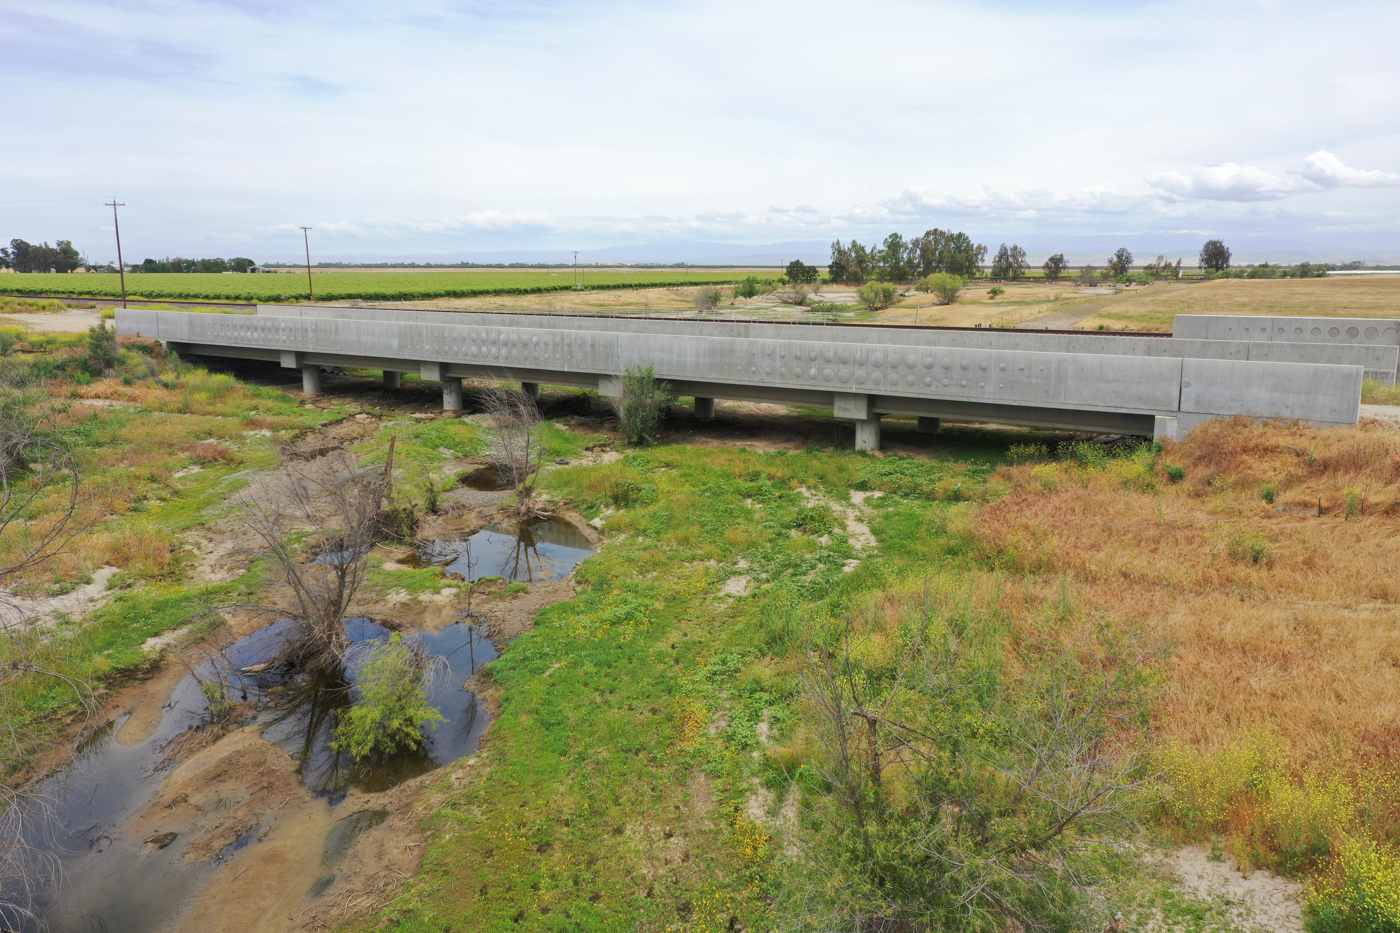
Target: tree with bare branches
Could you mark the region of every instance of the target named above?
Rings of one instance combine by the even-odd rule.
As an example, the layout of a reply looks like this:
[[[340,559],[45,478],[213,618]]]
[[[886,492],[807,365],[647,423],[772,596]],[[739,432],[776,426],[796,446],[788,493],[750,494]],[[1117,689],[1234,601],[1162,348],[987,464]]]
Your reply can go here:
[[[481,400],[483,411],[489,417],[494,432],[488,441],[487,460],[516,492],[516,513],[523,518],[536,514],[534,503],[535,492],[545,453],[544,427],[537,405],[529,395],[495,386],[487,390]]]
[[[25,680],[42,679],[64,683],[86,714],[95,707],[90,686],[64,673],[49,660],[53,655],[40,604],[10,595],[15,582],[56,555],[87,525],[79,459],[70,440],[57,424],[46,394],[29,385],[16,385],[7,380],[0,388],[0,724],[0,771],[6,771],[30,751],[36,740],[16,688]],[[30,791],[0,781],[0,921],[34,919],[28,908],[34,895],[51,880],[53,865],[31,841],[32,828],[42,824],[47,802]]]
[[[273,665],[293,669],[331,669],[343,666],[349,645],[343,623],[367,570],[367,559],[373,546],[395,530],[394,512],[388,506],[392,493],[392,459],[384,466],[362,464],[355,455],[343,448],[309,461],[291,462],[242,500],[245,524],[264,544],[278,577],[273,593],[284,595],[284,602],[259,608],[293,621],[293,631]]]

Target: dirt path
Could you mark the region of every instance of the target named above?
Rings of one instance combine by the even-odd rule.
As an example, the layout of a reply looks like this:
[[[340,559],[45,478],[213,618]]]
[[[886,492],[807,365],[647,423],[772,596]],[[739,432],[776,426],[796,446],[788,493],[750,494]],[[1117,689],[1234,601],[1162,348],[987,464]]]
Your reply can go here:
[[[1128,290],[1111,295],[1095,296],[1084,302],[1077,302],[1068,308],[1053,310],[1044,315],[1023,321],[1021,326],[1034,328],[1041,327],[1049,329],[1073,329],[1082,321],[1101,312],[1108,311],[1122,305],[1131,303],[1148,294],[1154,297],[1160,297],[1189,289],[1193,283],[1174,283],[1163,285],[1156,285],[1144,290]]]
[[[28,314],[24,313],[0,315],[0,326],[19,326],[32,331],[54,333],[68,333],[85,332],[98,324],[102,320],[99,311],[91,310],[70,309],[62,312]]]

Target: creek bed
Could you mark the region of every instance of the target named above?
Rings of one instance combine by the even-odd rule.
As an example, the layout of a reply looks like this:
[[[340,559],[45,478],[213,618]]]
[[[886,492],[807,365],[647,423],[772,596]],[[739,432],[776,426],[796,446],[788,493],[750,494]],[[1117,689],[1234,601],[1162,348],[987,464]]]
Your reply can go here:
[[[198,861],[183,860],[187,840],[183,834],[155,844],[127,838],[122,827],[154,798],[175,766],[163,759],[170,742],[207,719],[208,703],[194,674],[181,679],[163,709],[159,724],[149,736],[128,746],[118,741],[127,715],[101,728],[85,743],[68,769],[42,782],[28,811],[28,840],[38,878],[56,879],[34,891],[29,903],[39,921],[0,913],[0,927],[25,931],[46,929],[61,933],[98,930],[150,933],[171,929],[215,869],[242,848],[259,844],[255,827],[211,857]],[[245,722],[296,757],[302,782],[331,808],[335,823],[327,836],[313,843],[323,847],[327,866],[340,858],[364,829],[383,818],[380,811],[336,812],[349,790],[379,792],[476,751],[489,716],[463,683],[498,653],[480,627],[461,620],[440,630],[404,634],[420,642],[429,655],[445,658],[445,668],[431,683],[427,698],[446,718],[425,728],[426,742],[414,751],[358,762],[330,747],[337,713],[351,704],[356,672],[353,651],[345,669],[332,675],[257,676],[237,674],[271,657],[291,622],[281,621],[239,640],[216,659],[200,666],[199,674],[207,679],[215,664],[228,665],[236,699],[246,694],[253,711]],[[345,626],[351,642],[362,644],[388,636],[390,630],[368,619],[350,619]]]

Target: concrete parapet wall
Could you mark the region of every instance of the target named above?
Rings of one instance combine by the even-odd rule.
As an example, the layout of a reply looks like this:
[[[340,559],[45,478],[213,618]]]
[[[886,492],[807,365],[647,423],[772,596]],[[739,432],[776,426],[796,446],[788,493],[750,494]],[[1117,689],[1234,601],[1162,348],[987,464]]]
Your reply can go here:
[[[1267,341],[1291,343],[1334,344],[1356,346],[1400,346],[1400,320],[1391,319],[1204,315],[1175,315],[1173,325],[1173,336],[1202,339]]]
[[[1400,356],[1400,348],[1368,344],[1346,345],[1198,338],[1126,336],[1092,332],[1079,334],[1041,333],[996,329],[966,330],[803,323],[713,321],[690,319],[656,319],[555,314],[529,314],[478,312],[445,312],[333,306],[259,306],[258,314],[325,320],[391,321],[470,326],[504,326],[600,333],[643,333],[674,337],[718,336],[751,339],[795,339],[853,344],[1112,355],[1141,357],[1231,359],[1361,366],[1370,378],[1393,380]]]
[[[1178,417],[1182,434],[1201,418],[1236,415],[1296,418],[1321,424],[1356,423],[1362,366],[1253,360],[1249,344],[1228,343],[1229,359],[1199,359],[1159,352],[1172,344],[1185,355],[1188,342],[1149,338],[1117,338],[1093,345],[1101,352],[1065,350],[1093,337],[863,328],[581,318],[572,316],[413,312],[315,307],[297,314],[213,315],[123,309],[116,313],[119,331],[159,338],[194,353],[280,361],[290,355],[297,365],[344,365],[429,374],[441,379],[475,376],[593,386],[607,393],[626,368],[650,364],[681,393],[712,398],[786,400],[864,414],[863,422],[890,413],[1147,433],[1160,417]]]

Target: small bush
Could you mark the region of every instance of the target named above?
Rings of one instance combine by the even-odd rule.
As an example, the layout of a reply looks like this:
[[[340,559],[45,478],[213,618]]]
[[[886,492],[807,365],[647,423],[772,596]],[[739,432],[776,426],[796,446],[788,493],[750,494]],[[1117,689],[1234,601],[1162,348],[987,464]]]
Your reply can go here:
[[[7,329],[5,330],[0,330],[0,356],[10,356],[18,342],[18,336],[12,331]]]
[[[622,378],[622,396],[614,402],[621,433],[628,444],[635,446],[649,445],[655,441],[661,421],[674,403],[674,399],[667,384],[656,378],[653,365],[628,369]]]
[[[201,463],[209,464],[237,462],[238,458],[232,449],[226,445],[212,440],[204,440],[189,446],[185,452],[193,459]]]
[[[994,300],[999,296],[1005,293],[1005,289],[999,286],[995,286],[989,288],[987,293],[990,299]]]
[[[802,533],[817,536],[828,534],[836,528],[837,520],[835,514],[829,506],[823,505],[815,505],[801,508],[794,518],[791,527]]]
[[[966,283],[964,277],[951,273],[942,272],[930,275],[920,282],[920,289],[934,295],[936,305],[948,305],[956,302],[961,289],[965,287]]]
[[[87,364],[89,372],[96,377],[109,370],[115,368],[120,358],[116,330],[100,324],[88,330],[88,353]]]
[[[1259,532],[1251,530],[1245,530],[1232,535],[1227,544],[1226,549],[1228,556],[1232,559],[1242,563],[1250,563],[1258,565],[1267,561],[1270,551],[1267,539]]]
[[[403,639],[401,634],[393,633],[389,639],[380,641],[365,649],[361,659],[357,686],[358,700],[341,718],[336,728],[332,747],[346,752],[356,759],[368,758],[378,753],[387,754],[419,747],[423,741],[422,727],[430,723],[444,721],[445,717],[427,701],[423,682],[427,664],[426,659]]]
[[[704,286],[699,289],[696,295],[695,302],[696,309],[700,311],[709,311],[717,308],[723,297],[723,293],[718,287],[710,286]]]
[[[1009,463],[1018,464],[1042,461],[1048,459],[1048,448],[1043,444],[1029,443],[1031,444],[1017,444],[1009,446],[1006,456]]]
[[[868,310],[877,311],[892,306],[898,297],[898,287],[891,283],[872,282],[861,286],[857,289],[857,297]]]
[[[1184,467],[1178,464],[1171,463],[1164,465],[1164,470],[1171,483],[1179,483],[1186,475]]]
[[[616,507],[623,508],[634,505],[646,505],[655,503],[659,497],[659,492],[655,484],[639,482],[631,479],[624,479],[611,486],[607,494],[608,498]]]

